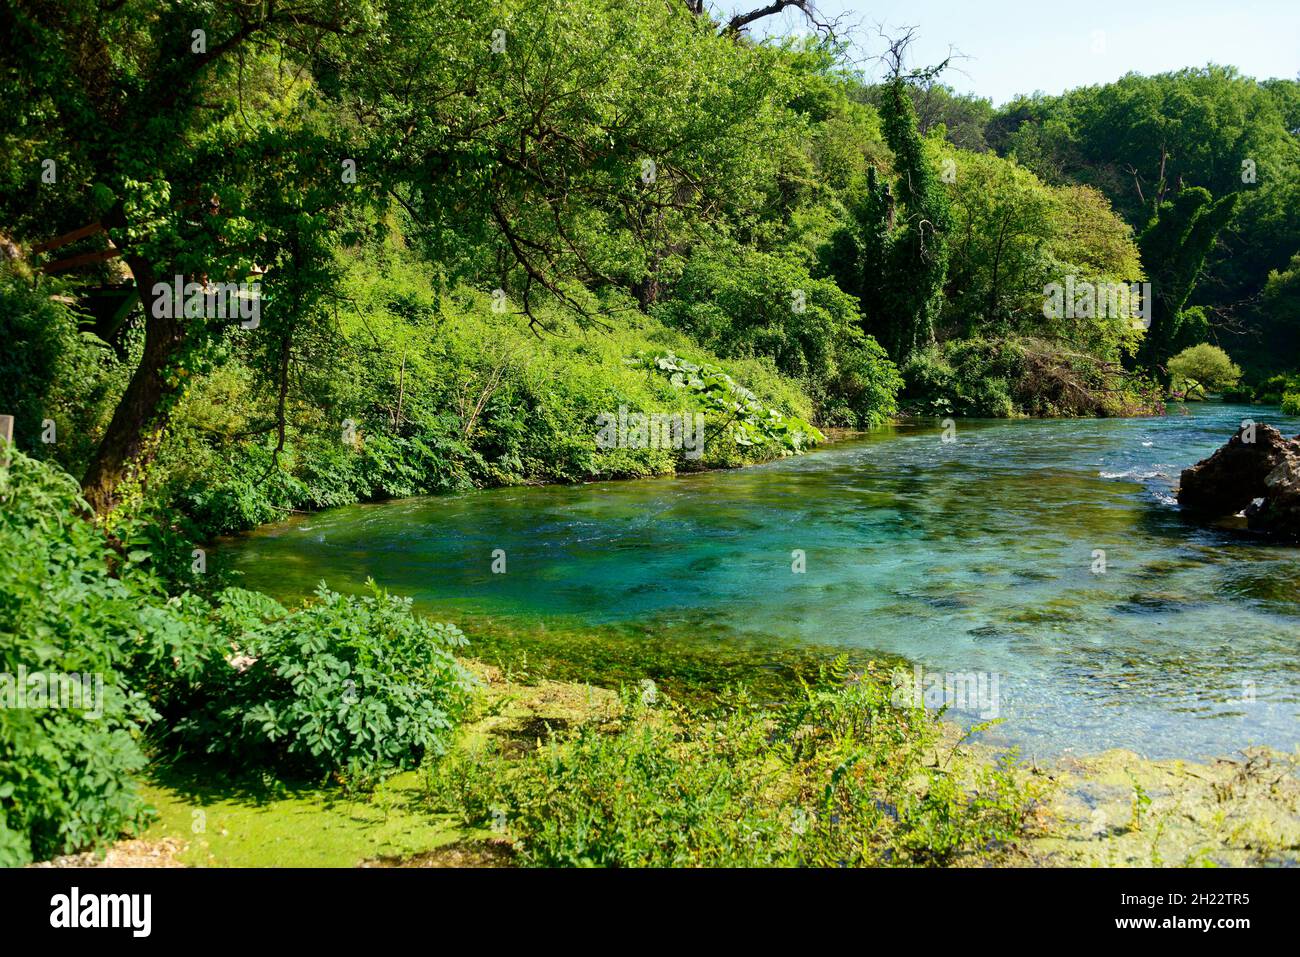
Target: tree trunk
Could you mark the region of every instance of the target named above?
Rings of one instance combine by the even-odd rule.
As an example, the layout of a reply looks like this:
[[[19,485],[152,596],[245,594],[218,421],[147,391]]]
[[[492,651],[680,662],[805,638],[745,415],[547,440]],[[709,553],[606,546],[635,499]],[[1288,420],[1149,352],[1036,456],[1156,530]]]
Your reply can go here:
[[[139,477],[156,452],[158,435],[166,423],[165,401],[177,391],[166,382],[168,367],[179,354],[184,343],[183,310],[174,310],[174,318],[155,317],[152,312],[152,290],[159,277],[149,262],[134,256],[128,259],[145,313],[145,342],[140,362],[115,410],[109,425],[88,467],[82,482],[83,494],[96,513],[101,515],[112,509],[119,501],[119,491],[125,482]]]
[[[658,301],[660,293],[660,287],[657,275],[649,274],[633,285],[633,292],[636,297],[641,311],[646,312]]]

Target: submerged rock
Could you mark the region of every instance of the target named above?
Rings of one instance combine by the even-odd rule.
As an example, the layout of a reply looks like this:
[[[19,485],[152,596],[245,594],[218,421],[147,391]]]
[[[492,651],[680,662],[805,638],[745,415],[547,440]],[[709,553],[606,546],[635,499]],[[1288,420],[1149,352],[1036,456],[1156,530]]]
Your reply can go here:
[[[1288,440],[1276,428],[1261,424],[1251,424],[1244,427],[1212,455],[1182,472],[1177,497],[1178,503],[1184,510],[1210,517],[1244,514],[1250,529],[1288,537],[1300,537],[1300,437]]]

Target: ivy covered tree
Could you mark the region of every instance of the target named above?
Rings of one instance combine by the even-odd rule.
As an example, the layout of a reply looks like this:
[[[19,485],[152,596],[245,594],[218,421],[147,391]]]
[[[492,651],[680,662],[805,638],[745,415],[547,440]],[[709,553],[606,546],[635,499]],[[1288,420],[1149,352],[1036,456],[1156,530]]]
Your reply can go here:
[[[895,363],[902,364],[914,351],[931,343],[942,304],[942,295],[949,262],[948,235],[951,219],[949,202],[933,150],[919,132],[909,81],[917,76],[932,77],[941,67],[908,76],[901,65],[908,40],[904,38],[891,45],[892,75],[879,95],[884,137],[893,155],[893,182],[871,169],[865,193],[855,209],[856,228],[840,231],[828,246],[827,267],[843,287],[861,299],[865,330],[882,343]]]
[[[1187,339],[1205,333],[1202,310],[1185,308],[1218,235],[1232,219],[1239,195],[1231,193],[1215,201],[1207,189],[1193,187],[1182,190],[1171,200],[1160,203],[1152,220],[1139,236],[1138,244],[1152,287],[1151,321],[1138,356],[1140,362],[1155,373],[1167,387],[1171,378],[1165,363]]]

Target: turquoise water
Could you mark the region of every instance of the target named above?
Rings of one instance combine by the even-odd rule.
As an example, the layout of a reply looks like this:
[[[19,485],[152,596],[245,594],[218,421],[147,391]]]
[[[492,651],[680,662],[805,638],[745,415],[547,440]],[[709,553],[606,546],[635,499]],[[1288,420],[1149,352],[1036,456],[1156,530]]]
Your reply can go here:
[[[1195,525],[1182,518],[1170,495],[1180,470],[1215,450],[1247,416],[1295,435],[1300,425],[1270,409],[1205,404],[1155,420],[959,421],[955,442],[943,443],[938,423],[910,424],[760,467],[670,479],[495,490],[337,509],[264,528],[223,546],[244,584],[294,600],[323,579],[339,590],[370,577],[433,612],[512,624],[541,650],[551,641],[662,640],[703,657],[743,646],[756,665],[803,647],[902,656],[931,673],[981,674],[998,698],[959,702],[949,715],[973,722],[995,710],[1003,722],[982,736],[1042,756],[1126,746],[1152,757],[1225,755],[1252,743],[1294,750],[1300,739],[1300,549],[1263,543],[1238,530]],[[491,572],[493,549],[505,550],[506,573]],[[791,571],[794,551],[804,552],[805,573]]]

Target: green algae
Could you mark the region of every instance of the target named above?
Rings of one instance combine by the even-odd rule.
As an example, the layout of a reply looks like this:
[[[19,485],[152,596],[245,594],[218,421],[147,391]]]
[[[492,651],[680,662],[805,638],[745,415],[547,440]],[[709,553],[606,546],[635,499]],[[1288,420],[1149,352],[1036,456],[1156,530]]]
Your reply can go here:
[[[184,845],[176,859],[190,866],[249,867],[351,867],[376,858],[409,856],[451,844],[465,836],[447,816],[431,816],[422,807],[419,775],[409,771],[390,779],[368,796],[348,796],[331,787],[279,789],[260,794],[248,789],[217,784],[205,786],[158,780],[147,783],[141,790],[158,814],[144,835],[147,840],[180,839]]]

